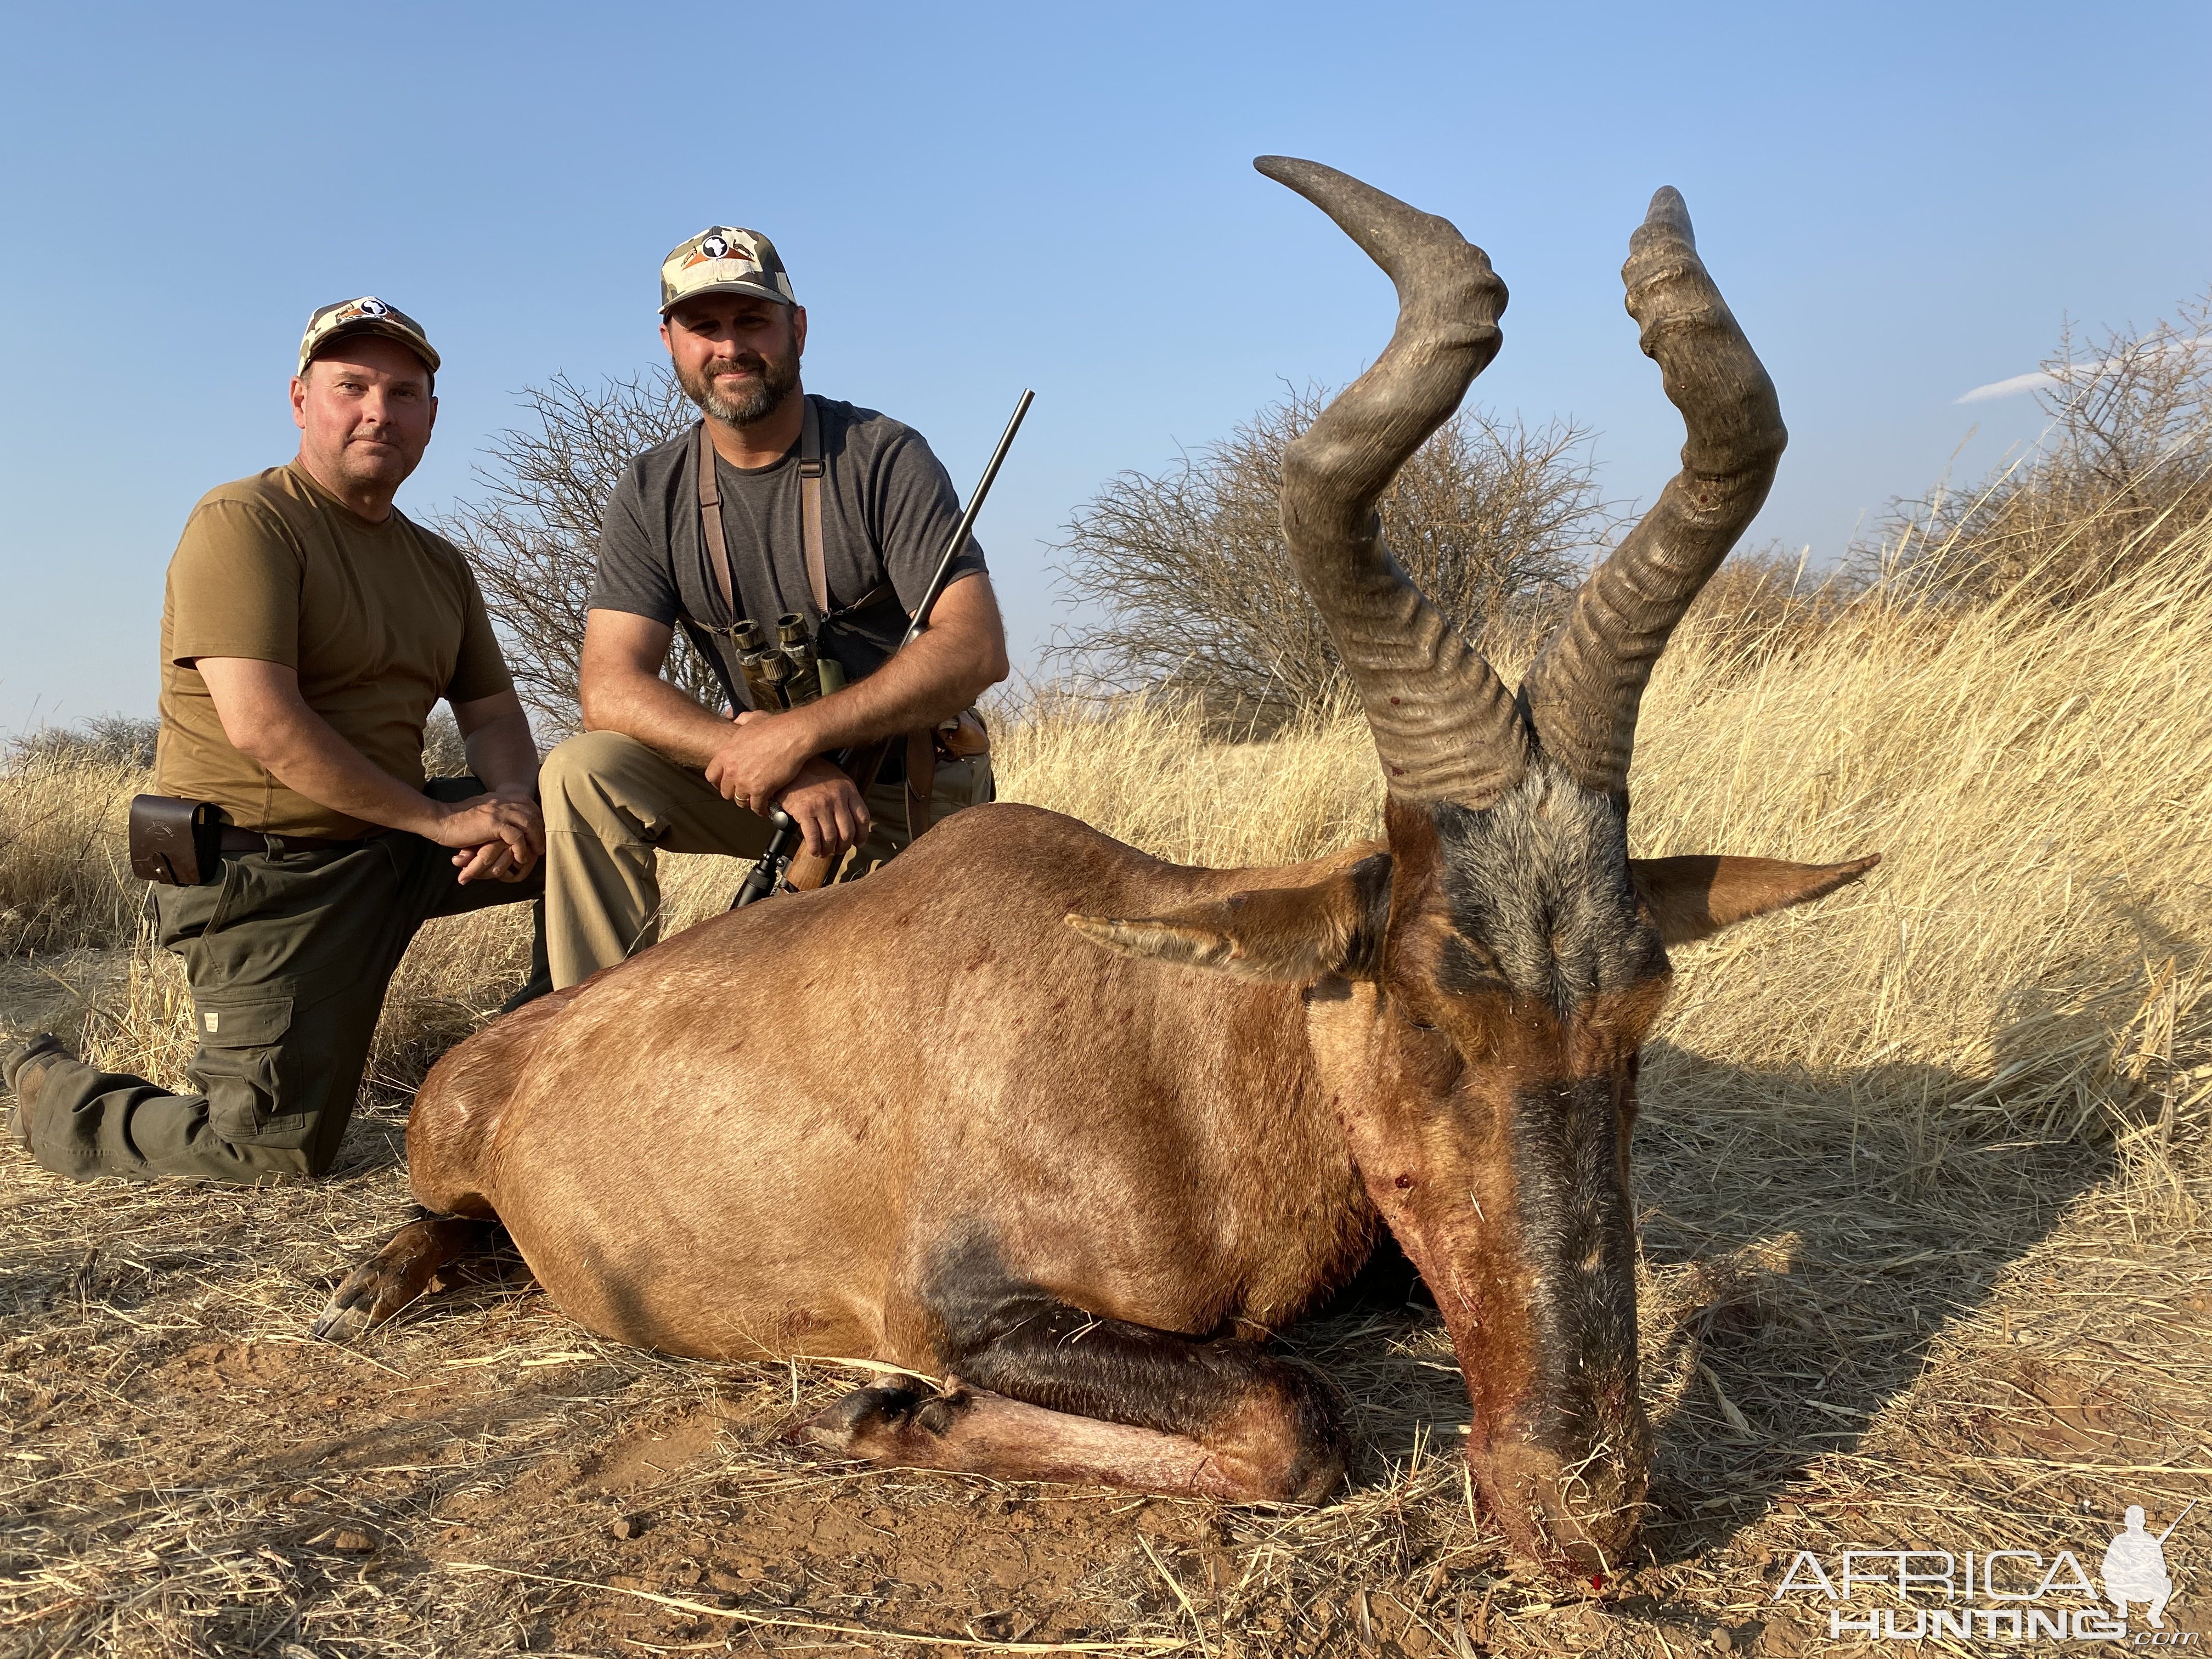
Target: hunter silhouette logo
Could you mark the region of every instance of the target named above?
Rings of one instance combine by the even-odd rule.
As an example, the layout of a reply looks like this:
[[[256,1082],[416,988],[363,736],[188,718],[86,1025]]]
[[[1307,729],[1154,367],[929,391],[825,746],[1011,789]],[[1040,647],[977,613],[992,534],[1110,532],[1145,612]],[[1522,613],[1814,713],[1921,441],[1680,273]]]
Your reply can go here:
[[[2139,1505],[2130,1505],[2124,1513],[2125,1529],[2112,1540],[2102,1562],[2101,1580],[2106,1599],[2112,1602],[2122,1620],[2128,1617],[2130,1602],[2144,1602],[2146,1616],[2153,1629],[2164,1629],[2163,1613],[2172,1595],[2172,1585],[2164,1561],[2163,1545],[2197,1500],[2193,1499],[2160,1534],[2149,1535],[2145,1526],[2145,1510]]]

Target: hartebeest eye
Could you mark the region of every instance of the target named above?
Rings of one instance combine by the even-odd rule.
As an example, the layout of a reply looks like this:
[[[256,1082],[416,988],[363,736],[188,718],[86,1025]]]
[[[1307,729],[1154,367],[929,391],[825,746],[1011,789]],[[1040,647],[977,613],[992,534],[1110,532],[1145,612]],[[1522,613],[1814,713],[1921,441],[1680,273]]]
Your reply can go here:
[[[1389,1010],[1395,1018],[1397,1041],[1393,1044],[1400,1066],[1413,1076],[1422,1088],[1439,1092],[1449,1090],[1456,1080],[1464,1063],[1456,1043],[1442,1022],[1442,1012],[1425,987],[1413,985],[1389,996]]]
[[[1417,992],[1407,990],[1398,990],[1389,995],[1388,1003],[1390,1010],[1404,1025],[1415,1031],[1425,1033],[1437,1033],[1441,1030],[1434,1016],[1434,1010],[1427,1006]]]

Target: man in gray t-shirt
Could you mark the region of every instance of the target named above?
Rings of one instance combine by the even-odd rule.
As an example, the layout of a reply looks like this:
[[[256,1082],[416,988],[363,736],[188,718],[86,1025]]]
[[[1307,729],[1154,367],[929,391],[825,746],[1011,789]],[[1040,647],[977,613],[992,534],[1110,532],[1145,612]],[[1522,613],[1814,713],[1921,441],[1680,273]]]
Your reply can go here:
[[[805,394],[799,375],[808,324],[772,243],[756,232],[720,225],[688,240],[663,262],[661,335],[680,385],[702,412],[702,425],[635,459],[607,505],[583,648],[580,690],[586,732],[556,747],[540,772],[547,835],[547,939],[555,986],[567,987],[654,942],[659,927],[656,848],[757,857],[770,835],[764,814],[780,805],[805,831],[803,852],[841,859],[845,878],[866,872],[908,843],[909,823],[990,799],[989,759],[957,743],[936,746],[933,779],[908,777],[928,746],[911,735],[944,726],[1008,672],[1003,631],[980,547],[963,547],[924,634],[902,652],[896,648],[957,526],[960,506],[949,478],[920,434],[875,411]],[[677,627],[721,659],[746,701],[729,629],[742,617],[766,625],[791,611],[806,617],[822,653],[842,667],[845,687],[797,709],[710,714],[659,677]],[[866,799],[827,757],[842,748],[904,735]],[[805,529],[808,473],[817,473],[817,533]]]

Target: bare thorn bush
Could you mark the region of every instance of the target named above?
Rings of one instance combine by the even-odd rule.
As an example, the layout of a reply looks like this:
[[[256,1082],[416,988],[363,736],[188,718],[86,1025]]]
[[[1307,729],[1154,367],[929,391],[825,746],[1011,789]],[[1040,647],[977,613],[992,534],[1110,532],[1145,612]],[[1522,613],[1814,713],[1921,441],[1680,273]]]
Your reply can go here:
[[[1886,568],[1895,584],[1942,601],[2030,600],[2059,606],[2076,604],[2164,555],[2175,538],[2212,515],[2212,288],[2147,331],[2116,330],[2095,345],[2079,341],[2069,325],[2045,365],[2037,397],[2051,423],[2039,446],[1972,489],[1940,490],[1899,507],[1875,549],[1860,557]]]
[[[1077,508],[1060,547],[1060,582],[1066,598],[1097,618],[1066,635],[1050,653],[1073,685],[1110,691],[1164,690],[1196,697],[1215,725],[1263,732],[1338,705],[1350,690],[1322,623],[1296,581],[1282,538],[1277,501],[1284,452],[1328,400],[1323,388],[1292,392],[1214,443],[1157,475],[1126,471]],[[1381,506],[1387,545],[1446,616],[1475,633],[1512,614],[1547,611],[1579,576],[1586,554],[1604,542],[1613,521],[1597,491],[1584,428],[1559,422],[1536,428],[1468,410],[1442,428],[1402,471]]]
[[[43,760],[70,763],[86,758],[150,769],[155,760],[159,733],[158,720],[111,713],[66,727],[46,726],[16,737],[7,744],[8,763],[14,768]]]
[[[423,766],[427,777],[449,777],[466,775],[470,770],[465,743],[453,714],[442,705],[433,711],[425,726],[423,741]]]
[[[532,420],[495,438],[476,471],[484,494],[430,520],[469,557],[501,637],[518,691],[537,716],[541,735],[562,736],[577,730],[579,668],[584,624],[596,568],[601,515],[623,472],[636,455],[682,433],[696,416],[665,370],[588,388],[560,375],[521,394]],[[665,672],[672,683],[709,707],[724,701],[712,675],[678,635]]]

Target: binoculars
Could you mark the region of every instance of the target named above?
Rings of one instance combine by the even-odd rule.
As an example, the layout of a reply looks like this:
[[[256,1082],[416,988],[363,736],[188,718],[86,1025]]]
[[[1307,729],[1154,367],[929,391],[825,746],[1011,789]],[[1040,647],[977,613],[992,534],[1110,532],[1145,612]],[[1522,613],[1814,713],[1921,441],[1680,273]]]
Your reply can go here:
[[[737,653],[746,690],[754,708],[768,712],[798,708],[842,688],[845,682],[842,665],[833,658],[820,657],[803,613],[785,613],[776,619],[776,639],[771,644],[759,623],[741,617],[730,630],[731,642]]]

